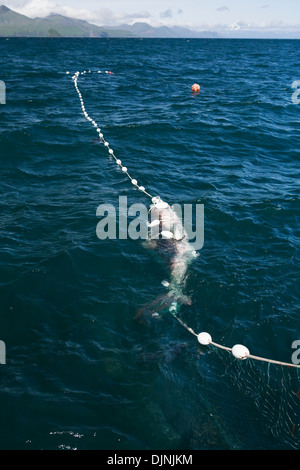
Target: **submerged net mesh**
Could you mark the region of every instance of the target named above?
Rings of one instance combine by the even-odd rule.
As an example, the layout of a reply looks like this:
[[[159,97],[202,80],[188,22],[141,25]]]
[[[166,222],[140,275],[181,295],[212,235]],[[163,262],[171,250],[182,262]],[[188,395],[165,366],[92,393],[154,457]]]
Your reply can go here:
[[[250,355],[244,360],[238,359],[232,355],[232,349],[218,344],[211,341],[209,345],[210,352],[215,354],[221,362],[221,373],[225,379],[229,379],[233,388],[255,405],[264,428],[267,428],[275,439],[279,449],[300,449],[300,369],[299,365],[282,363],[255,356]],[[198,336],[193,329],[188,326],[179,316],[173,315],[184,328],[196,337]],[[220,373],[220,365],[215,373]],[[264,443],[261,446],[263,449]]]
[[[278,443],[278,447],[284,449],[300,449],[300,370],[296,368],[292,368],[275,364],[256,361],[250,358],[243,361],[234,358],[231,354],[226,351],[210,346],[222,362],[224,370],[224,375],[230,378],[232,386],[254,404],[266,427]]]

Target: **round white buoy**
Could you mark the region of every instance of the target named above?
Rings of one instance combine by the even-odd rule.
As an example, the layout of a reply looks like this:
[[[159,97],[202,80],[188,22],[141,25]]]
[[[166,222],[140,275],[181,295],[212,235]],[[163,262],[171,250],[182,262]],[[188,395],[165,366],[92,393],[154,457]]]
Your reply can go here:
[[[233,346],[232,351],[231,351],[234,356],[235,357],[242,360],[246,359],[249,355],[250,354],[249,350],[245,346],[240,344],[237,344]]]
[[[155,204],[155,206],[159,209],[164,209],[168,208],[169,205],[167,205],[169,204],[163,201],[160,201]]]
[[[160,200],[160,197],[158,196],[156,196],[152,198],[152,200],[153,204],[157,204]]]
[[[147,226],[153,228],[151,227],[155,227],[159,225],[160,225],[160,223],[159,219],[155,219],[152,221],[147,223]]]
[[[128,172],[127,167],[122,165],[121,161],[115,157],[114,152],[110,147],[109,142],[106,141],[97,122],[89,116],[86,110],[84,101],[81,93],[78,86],[78,77],[83,74],[96,72],[101,73],[105,72],[100,70],[91,71],[93,70],[85,70],[81,72],[77,71],[72,76],[73,82],[79,98],[82,111],[84,116],[95,128],[99,136],[100,142],[102,142],[107,149],[110,155],[114,158],[116,162],[120,167],[122,171],[128,176],[131,181],[132,185],[138,189],[143,192],[151,198],[153,202],[160,203],[161,205],[160,209],[164,208],[169,207],[168,204],[162,202],[159,196],[154,198],[146,191],[144,186],[139,186],[138,181],[132,178]],[[108,74],[112,74],[114,72],[108,71],[104,71]],[[67,71],[64,73],[68,74],[71,72]],[[167,236],[169,234],[166,232]]]
[[[212,338],[210,334],[206,332],[201,332],[197,337],[199,343],[203,345],[207,345],[211,343],[212,342]]]
[[[163,238],[169,239],[174,238],[174,236],[172,232],[165,230],[166,231],[161,231],[161,234]]]

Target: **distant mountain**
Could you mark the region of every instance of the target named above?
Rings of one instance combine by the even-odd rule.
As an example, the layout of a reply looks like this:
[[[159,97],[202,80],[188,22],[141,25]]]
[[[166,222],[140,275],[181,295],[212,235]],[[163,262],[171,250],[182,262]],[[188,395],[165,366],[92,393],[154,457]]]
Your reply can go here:
[[[211,31],[203,31],[199,32],[191,30],[187,28],[185,28],[178,26],[174,26],[170,29],[175,33],[177,37],[188,38],[216,38],[221,37],[218,33]]]
[[[18,13],[3,5],[0,8],[0,36],[5,37],[11,36],[18,37],[129,37],[152,38],[195,38],[218,37],[217,33],[211,32],[198,32],[177,26],[171,27],[164,26],[155,28],[146,23],[138,22],[132,25],[124,24],[118,27],[97,26],[86,21],[74,19],[60,15],[53,14],[45,18],[40,18],[32,19]]]
[[[191,30],[190,29],[177,26],[169,27],[165,26],[159,27],[152,27],[147,23],[141,22],[137,22],[132,25],[128,25],[124,24],[120,25],[120,29],[128,31],[132,33],[136,36],[146,38],[213,38],[220,37],[217,33],[206,31],[199,32]]]
[[[9,37],[13,36],[16,37],[133,37],[131,31],[123,31],[118,28],[113,29],[109,29],[91,24],[85,21],[70,18],[55,14],[51,15],[46,18],[40,18],[32,19],[17,13],[3,5],[0,8],[0,36]]]

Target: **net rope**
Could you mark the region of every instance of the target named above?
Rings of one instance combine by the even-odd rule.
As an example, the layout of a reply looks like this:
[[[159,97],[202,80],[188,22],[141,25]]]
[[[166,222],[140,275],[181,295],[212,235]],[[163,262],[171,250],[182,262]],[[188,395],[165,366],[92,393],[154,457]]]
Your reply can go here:
[[[128,171],[127,167],[122,164],[121,160],[116,157],[114,151],[110,147],[109,143],[106,141],[102,132],[96,121],[89,116],[86,110],[81,91],[78,86],[78,77],[87,73],[91,73],[91,71],[83,71],[81,72],[77,71],[72,77],[81,105],[82,112],[87,120],[95,127],[101,141],[107,149],[110,156],[113,157],[116,163],[127,176],[135,187],[153,200],[153,196],[141,185],[138,185],[137,179],[133,178]],[[177,321],[191,333],[196,336],[201,344],[210,344],[218,348],[226,350],[233,353],[237,358],[242,359],[249,358],[255,360],[291,367],[300,368],[300,364],[289,363],[266,358],[253,355],[248,352],[247,348],[241,351],[245,353],[245,355],[234,354],[235,349],[213,342],[207,333],[208,342],[201,343],[201,338],[200,334],[197,334],[179,318],[176,314],[172,312]],[[101,73],[112,74],[112,72],[108,71],[103,72],[98,69],[97,73]]]
[[[89,116],[85,108],[84,102],[80,91],[77,83],[79,75],[84,75],[87,73],[91,73],[91,71],[87,72],[88,71],[79,72],[77,71],[72,77],[74,84],[76,90],[81,104],[81,108],[84,115],[87,120],[95,127],[97,132],[99,136],[100,142],[104,143],[104,145],[107,149],[110,156],[114,158],[115,161],[118,166],[129,179],[134,186],[140,191],[144,193],[147,196],[152,199],[153,196],[147,191],[144,186],[138,184],[138,181],[130,175],[126,166],[122,164],[122,161],[115,156],[113,149],[110,148],[109,142],[106,141],[102,132],[96,121]],[[103,72],[101,71],[97,71],[100,73],[112,74],[112,72],[108,71]]]
[[[300,401],[299,374],[300,364],[290,363],[258,356],[250,354],[249,350],[244,345],[237,345],[230,347],[214,342],[209,333],[203,332],[198,334],[179,317],[178,310],[170,309],[172,315],[180,325],[196,338],[200,344],[214,350],[225,366],[225,373],[229,376],[236,387],[248,396],[252,397],[261,414],[267,419],[269,428],[273,436],[280,437],[283,443],[289,447],[296,449],[300,449]],[[81,91],[78,86],[78,76],[96,72],[94,71],[77,71],[72,77],[73,82],[80,101],[82,111],[84,116],[92,125],[98,134],[99,140],[103,143],[109,154],[115,161],[117,165],[128,178],[134,187],[151,199],[155,199],[136,179],[132,177],[127,168],[115,155],[114,151],[110,147],[96,121],[90,117],[86,110]],[[112,72],[99,70],[95,73],[113,74]],[[291,369],[296,369],[296,376],[292,377]]]

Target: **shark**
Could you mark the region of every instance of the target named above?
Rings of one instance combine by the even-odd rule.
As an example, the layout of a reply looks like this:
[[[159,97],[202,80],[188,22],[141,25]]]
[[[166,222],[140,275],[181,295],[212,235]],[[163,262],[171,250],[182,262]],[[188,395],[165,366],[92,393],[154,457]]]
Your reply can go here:
[[[192,305],[192,300],[184,294],[184,289],[188,268],[192,261],[199,256],[189,241],[188,235],[182,223],[182,219],[176,212],[174,208],[157,196],[152,198],[152,203],[149,208],[150,220],[147,224],[149,229],[147,239],[144,243],[145,248],[157,250],[167,262],[170,270],[170,280],[162,280],[162,285],[167,288],[167,293],[159,296],[153,301],[140,308],[137,315],[139,317],[146,314],[154,318],[159,318],[161,312],[168,311],[175,315],[180,309],[181,305]]]

